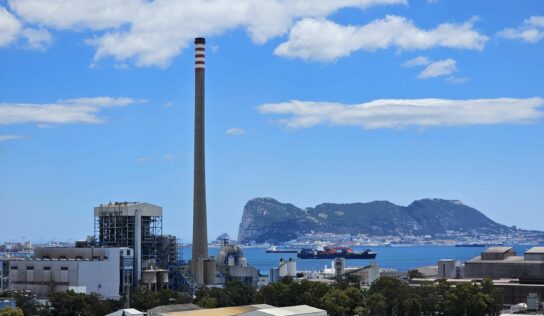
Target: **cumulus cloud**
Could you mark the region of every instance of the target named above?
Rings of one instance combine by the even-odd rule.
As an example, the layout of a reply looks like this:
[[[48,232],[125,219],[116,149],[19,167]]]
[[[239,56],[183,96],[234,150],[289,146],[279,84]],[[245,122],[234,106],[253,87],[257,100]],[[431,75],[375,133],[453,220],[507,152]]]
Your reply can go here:
[[[317,125],[344,126],[359,126],[366,129],[389,128],[400,128],[410,126],[430,127],[435,126],[485,125],[498,124],[520,124],[531,123],[542,117],[543,113],[540,109],[544,104],[544,99],[536,97],[524,99],[506,98],[457,100],[441,99],[380,99],[365,103],[350,105],[338,103],[295,101],[260,105],[259,109],[260,113],[287,116],[278,121],[287,127],[295,129],[311,127]]]
[[[518,39],[530,43],[536,43],[540,41],[544,36],[544,16],[532,16],[529,18],[524,20],[523,25],[517,28],[508,28],[504,29],[498,33],[499,36],[510,39]]]
[[[12,135],[6,134],[8,135],[1,135],[0,133],[0,142],[7,141],[15,140],[19,140],[24,139],[24,136],[20,135]]]
[[[403,50],[420,50],[435,47],[443,47],[459,49],[482,50],[488,38],[472,28],[476,19],[460,24],[443,23],[434,28],[427,30],[416,27],[413,22],[403,17],[390,15],[382,19],[375,20],[365,25],[357,26],[346,26],[324,19],[306,18],[297,22],[290,31],[288,41],[281,44],[274,50],[277,55],[294,58],[301,58],[305,60],[332,61],[342,57],[348,56],[355,51],[361,50],[372,51],[394,47]]]
[[[228,128],[225,133],[226,135],[235,136],[242,135],[246,133],[246,131],[244,129],[240,128]]]
[[[125,106],[133,104],[146,102],[143,100],[136,100],[129,98],[93,97],[95,98],[82,98],[61,100],[54,103],[38,104],[16,103],[0,103],[0,125],[19,124],[25,123],[48,124],[64,124],[77,123],[96,124],[103,123],[103,119],[98,115],[100,111],[107,107],[112,107]]]
[[[160,1],[132,0],[9,0],[10,7],[25,22],[62,30],[91,30],[97,32],[96,38],[88,39],[87,43],[96,47],[95,61],[111,56],[117,61],[133,61],[140,66],[165,66],[190,43],[196,34],[208,36],[214,36],[235,28],[244,28],[255,43],[261,44],[272,38],[287,33],[295,20],[308,17],[315,18],[323,18],[343,8],[357,8],[362,9],[376,5],[407,4],[407,0],[225,0],[164,0]]]
[[[14,16],[3,7],[0,6],[0,47],[6,46],[10,44],[16,40],[22,27],[20,23],[15,16]]]

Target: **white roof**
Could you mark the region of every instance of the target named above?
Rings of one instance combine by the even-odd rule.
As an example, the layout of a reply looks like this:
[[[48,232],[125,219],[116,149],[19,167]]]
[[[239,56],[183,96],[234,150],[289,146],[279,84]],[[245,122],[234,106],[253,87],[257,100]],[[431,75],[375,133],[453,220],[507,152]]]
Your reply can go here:
[[[534,247],[526,251],[526,253],[533,254],[544,254],[544,247]]]
[[[105,315],[108,316],[126,316],[137,315],[135,316],[145,315],[144,312],[142,312],[132,308],[127,308],[129,309],[124,309]]]
[[[276,316],[281,316],[304,315],[326,315],[326,311],[319,309],[306,305],[297,305],[299,306],[281,307],[277,307],[260,309],[252,312],[246,313],[248,315],[259,315],[265,316],[269,315]]]

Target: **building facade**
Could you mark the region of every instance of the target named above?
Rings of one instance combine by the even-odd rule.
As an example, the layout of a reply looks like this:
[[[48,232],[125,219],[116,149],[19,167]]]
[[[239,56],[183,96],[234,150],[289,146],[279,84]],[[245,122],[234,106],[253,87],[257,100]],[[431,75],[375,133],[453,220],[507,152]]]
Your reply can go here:
[[[15,260],[9,262],[9,289],[13,291],[31,291],[35,294],[42,297],[55,292],[64,292],[70,290],[80,293],[90,294],[95,293],[107,298],[117,299],[127,291],[133,282],[133,250],[129,248],[93,248],[55,247],[35,248],[35,255],[33,259]]]
[[[95,235],[97,239],[98,246],[103,247],[125,247],[134,249],[134,279],[135,285],[140,283],[142,272],[149,263],[154,263],[162,267],[161,256],[162,224],[162,207],[147,203],[131,202],[111,202],[108,204],[99,206],[94,208],[95,228]]]

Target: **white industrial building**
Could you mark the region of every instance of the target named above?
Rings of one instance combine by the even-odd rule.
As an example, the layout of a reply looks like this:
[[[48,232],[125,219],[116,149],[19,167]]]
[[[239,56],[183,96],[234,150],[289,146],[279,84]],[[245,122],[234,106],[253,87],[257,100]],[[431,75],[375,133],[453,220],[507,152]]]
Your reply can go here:
[[[95,293],[107,298],[118,299],[132,283],[133,269],[133,251],[129,248],[85,248],[63,247],[45,247],[43,248],[35,248],[35,255],[33,259],[16,260],[10,261],[9,278],[9,289],[15,291],[31,291],[39,296],[45,296],[50,293],[71,290],[76,292],[89,294]]]

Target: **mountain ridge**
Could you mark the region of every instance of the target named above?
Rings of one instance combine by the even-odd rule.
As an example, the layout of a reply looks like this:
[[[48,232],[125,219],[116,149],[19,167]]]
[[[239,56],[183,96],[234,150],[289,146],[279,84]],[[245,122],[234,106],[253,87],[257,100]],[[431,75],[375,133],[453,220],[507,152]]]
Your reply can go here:
[[[295,239],[307,233],[319,232],[324,233],[347,234],[366,234],[376,236],[397,235],[434,236],[452,231],[474,234],[508,234],[516,231],[516,229],[497,223],[479,211],[457,200],[433,199],[429,198],[417,200],[406,206],[400,206],[388,201],[378,201],[350,203],[322,203],[312,207],[300,208],[290,203],[283,203],[269,197],[251,199],[246,203],[239,228],[238,241],[243,243],[252,242],[283,242]]]

